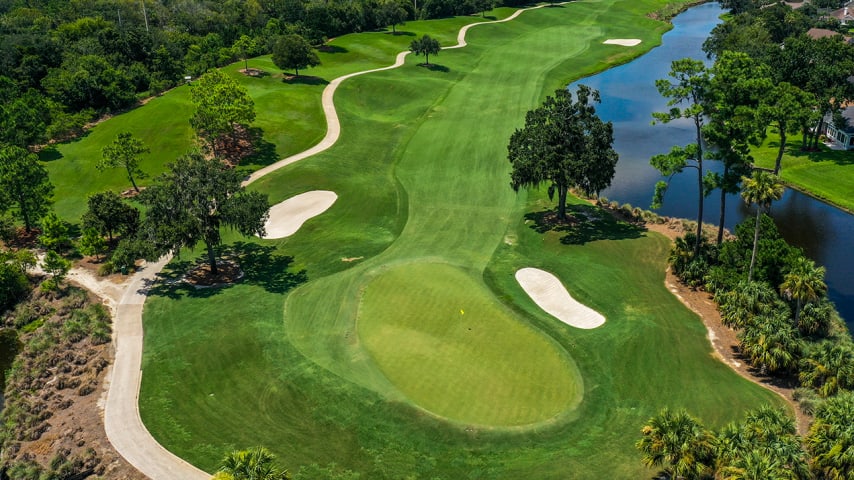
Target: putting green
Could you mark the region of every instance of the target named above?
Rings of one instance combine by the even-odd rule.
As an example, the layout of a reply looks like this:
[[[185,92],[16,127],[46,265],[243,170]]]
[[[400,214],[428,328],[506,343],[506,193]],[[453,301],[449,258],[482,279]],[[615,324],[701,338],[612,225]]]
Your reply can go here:
[[[513,317],[484,286],[461,269],[445,264],[418,263],[400,266],[384,271],[370,282],[363,295],[358,317],[359,338],[381,370],[400,391],[417,405],[438,416],[464,423],[495,426],[520,426],[550,420],[580,403],[583,392],[582,380],[574,363],[564,350],[542,334]]]

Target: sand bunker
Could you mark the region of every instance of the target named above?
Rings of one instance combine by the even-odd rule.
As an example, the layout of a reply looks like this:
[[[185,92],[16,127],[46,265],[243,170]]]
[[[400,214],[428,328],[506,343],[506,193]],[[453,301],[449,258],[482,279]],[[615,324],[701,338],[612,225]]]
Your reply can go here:
[[[605,44],[612,44],[624,46],[635,46],[641,43],[641,39],[609,39],[603,42]]]
[[[601,314],[573,299],[558,278],[548,272],[534,268],[524,268],[517,271],[515,276],[520,285],[536,304],[545,311],[568,325],[583,329],[591,329],[601,326],[607,320]]]
[[[269,212],[269,217],[265,225],[266,234],[264,239],[277,239],[287,237],[297,232],[306,221],[322,213],[332,206],[337,198],[336,193],[329,191],[309,191],[290,198],[276,205],[272,206]]]

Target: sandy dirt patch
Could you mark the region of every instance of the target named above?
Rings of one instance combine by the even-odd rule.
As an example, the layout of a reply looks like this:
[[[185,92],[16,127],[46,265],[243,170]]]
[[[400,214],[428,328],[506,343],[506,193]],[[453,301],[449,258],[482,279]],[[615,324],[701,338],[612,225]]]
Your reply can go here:
[[[603,42],[605,44],[611,44],[625,46],[635,46],[641,43],[641,39],[609,39]]]
[[[536,304],[548,313],[563,322],[574,327],[584,329],[592,329],[600,326],[605,323],[605,317],[599,313],[573,299],[559,279],[550,273],[536,268],[524,268],[517,271],[515,276],[520,285]]]
[[[265,225],[266,235],[262,238],[269,239],[277,239],[287,237],[297,232],[306,221],[324,212],[332,206],[338,198],[336,193],[329,191],[322,191],[318,190],[299,194],[271,207],[268,220]]]

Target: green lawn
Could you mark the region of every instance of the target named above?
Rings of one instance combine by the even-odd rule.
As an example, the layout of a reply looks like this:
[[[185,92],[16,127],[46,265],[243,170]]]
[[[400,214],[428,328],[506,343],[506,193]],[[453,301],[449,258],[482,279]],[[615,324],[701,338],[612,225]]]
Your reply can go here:
[[[607,38],[643,38],[643,49],[656,45],[666,26],[642,15],[664,4],[648,0],[644,2],[586,1],[528,12],[512,22],[472,29],[467,49],[443,52],[433,60],[444,68],[430,70],[414,66],[422,59],[410,58],[404,68],[347,80],[335,97],[343,125],[339,143],[325,153],[270,174],[251,185],[277,202],[310,189],[329,189],[340,196],[332,208],[286,240],[237,242],[226,247],[241,255],[246,277],[240,284],[216,290],[196,290],[178,285],[162,285],[146,303],[141,415],[150,432],[169,449],[210,471],[225,450],[261,444],[270,448],[293,471],[306,464],[335,465],[359,472],[365,479],[634,478],[649,476],[633,447],[644,421],[664,406],[684,407],[717,426],[764,402],[783,404],[774,394],[748,382],[714,359],[702,323],[663,286],[668,240],[604,219],[588,224],[582,233],[531,229],[546,204],[540,193],[515,195],[508,185],[507,138],[544,96],[569,81],[635,55],[639,50],[601,44]],[[575,298],[603,313],[609,321],[595,330],[572,329],[539,311],[514,281],[513,272],[529,265],[558,274]],[[394,36],[368,34],[343,37],[335,42],[349,53],[378,50]],[[468,19],[424,23],[441,32]],[[187,267],[176,262],[175,273]]]
[[[801,150],[801,140],[799,135],[788,140],[781,166],[781,176],[785,182],[796,188],[840,207],[850,212],[854,212],[854,152],[833,150],[821,144],[819,152],[806,152]],[[774,168],[776,157],[779,147],[779,135],[773,130],[761,147],[752,149],[756,164],[766,168]]]

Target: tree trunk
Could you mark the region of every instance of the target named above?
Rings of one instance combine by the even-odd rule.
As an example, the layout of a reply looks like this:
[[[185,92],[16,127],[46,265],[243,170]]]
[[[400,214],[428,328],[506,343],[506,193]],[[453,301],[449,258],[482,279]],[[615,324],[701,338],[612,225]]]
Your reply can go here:
[[[566,202],[568,187],[558,185],[558,194],[559,198],[558,203],[558,216],[560,220],[564,221],[567,219],[566,214]]]
[[[696,134],[698,151],[697,152],[699,200],[698,205],[697,228],[696,239],[694,249],[694,258],[697,258],[699,254],[702,237],[703,214],[704,206],[704,200],[703,169],[703,153],[701,127],[701,121],[699,118],[695,118]]]
[[[19,211],[24,220],[25,226],[25,230],[28,234],[32,232],[32,225],[30,220],[30,216],[28,210],[24,196],[19,190],[17,195],[18,201]]]
[[[429,53],[426,53],[425,51],[425,65],[428,66],[429,66]]]
[[[245,56],[246,54],[244,53],[245,69],[245,73],[248,73],[248,57]]]
[[[298,77],[299,76],[298,69],[299,68],[295,68],[295,77]]]
[[[721,187],[720,210],[719,223],[719,227],[716,242],[718,246],[722,244],[725,221],[726,211],[726,196],[727,194],[725,186],[727,184],[725,183],[729,173],[729,165],[725,163],[724,167],[723,178],[724,183]]]
[[[774,174],[778,176],[781,168],[781,163],[785,148],[787,140],[785,129],[781,127],[780,130],[780,145],[778,151],[777,158],[776,156]]]
[[[218,274],[218,271],[216,262],[216,258],[214,250],[213,245],[209,244],[206,244],[208,253],[208,258],[211,269],[211,273],[214,275]]]
[[[132,174],[129,168],[128,169],[128,176],[131,182],[134,189],[138,194],[140,191],[137,185],[136,184]]]
[[[815,150],[818,149],[818,145],[819,139],[825,126],[824,117],[822,117],[819,122],[818,128],[813,136],[810,147],[811,150]]]
[[[795,328],[797,328],[799,320],[799,316],[802,305],[801,304],[801,299],[797,297],[796,302],[796,307],[794,319],[794,324]]]
[[[761,207],[757,203],[757,211],[755,227],[753,247],[750,265],[749,269],[748,282],[752,281],[752,276],[754,269],[759,237],[761,215],[762,211]]]

